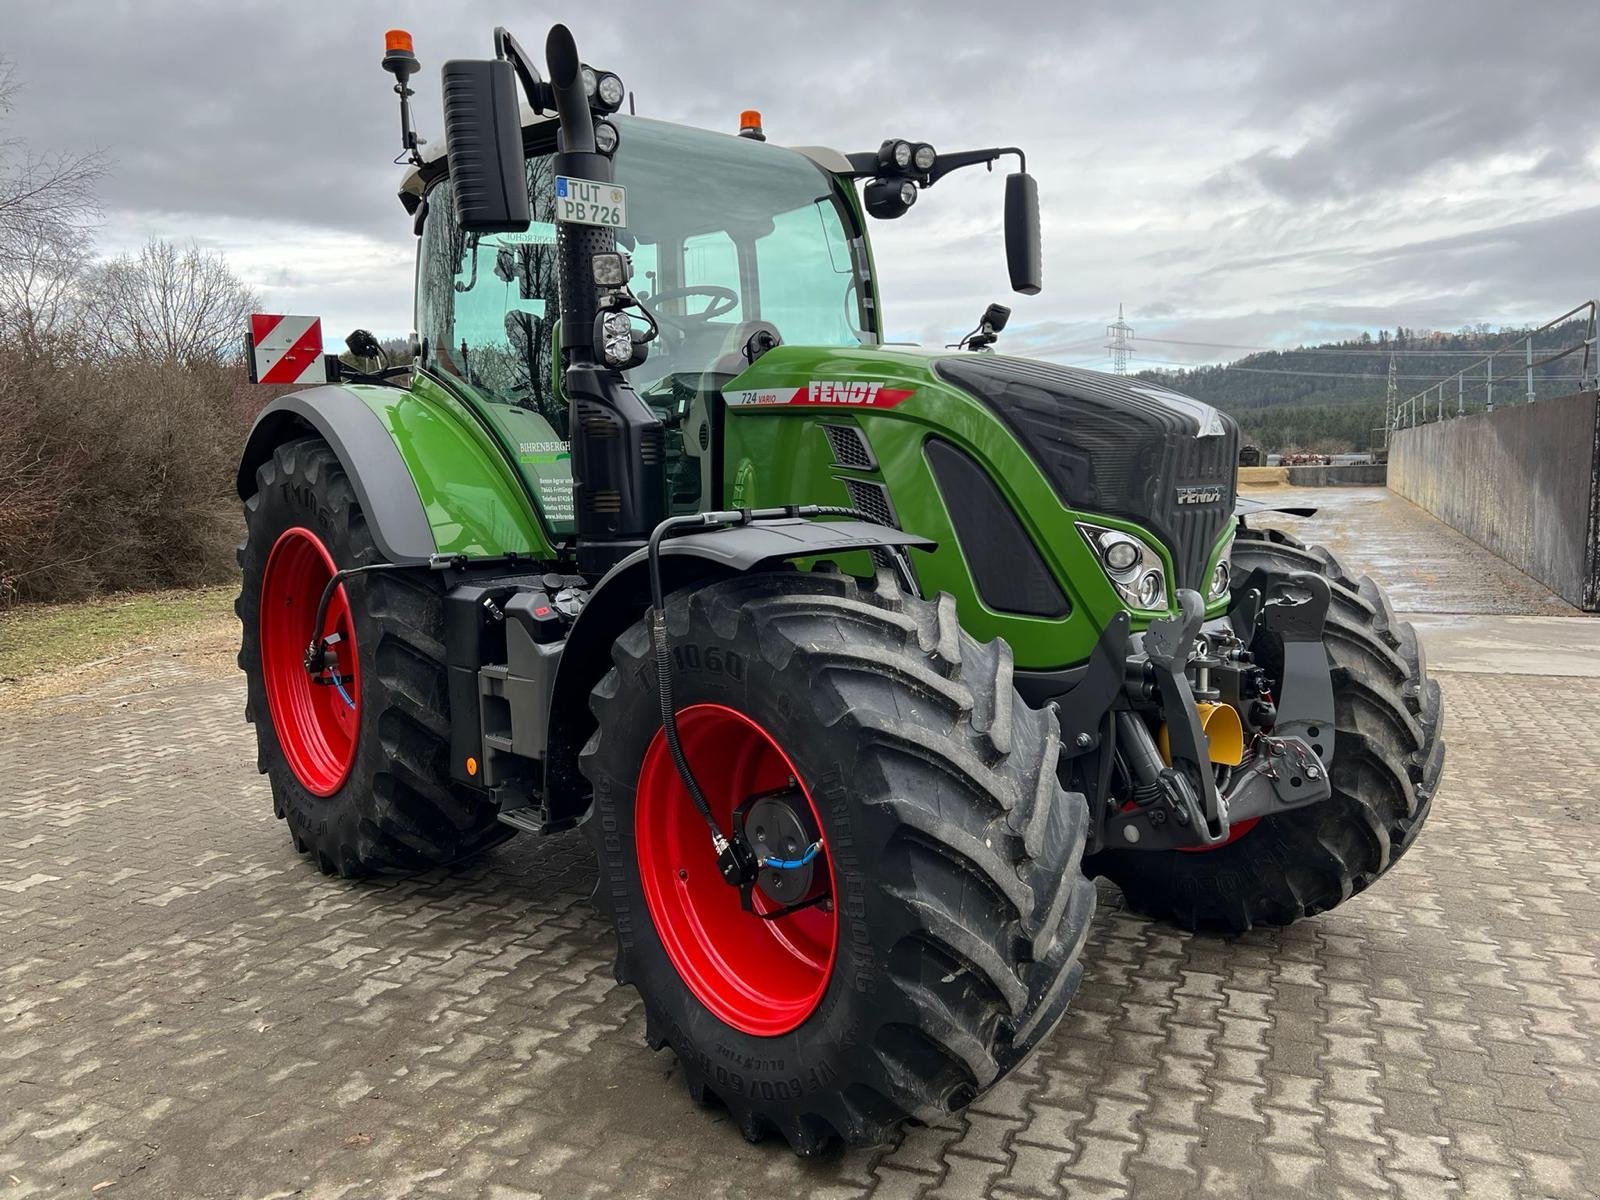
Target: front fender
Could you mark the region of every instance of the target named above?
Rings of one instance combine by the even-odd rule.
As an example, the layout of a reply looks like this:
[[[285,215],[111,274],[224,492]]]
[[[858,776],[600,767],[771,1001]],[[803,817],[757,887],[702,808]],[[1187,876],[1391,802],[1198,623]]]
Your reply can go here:
[[[594,588],[569,633],[553,685],[547,744],[545,798],[551,823],[578,819],[587,807],[586,791],[577,768],[577,756],[595,727],[588,705],[589,692],[611,666],[612,643],[651,605],[647,552],[641,548],[611,569]],[[683,535],[666,540],[660,545],[663,586],[669,591],[796,559],[811,559],[887,546],[934,548],[927,538],[863,521],[825,522],[793,519]]]

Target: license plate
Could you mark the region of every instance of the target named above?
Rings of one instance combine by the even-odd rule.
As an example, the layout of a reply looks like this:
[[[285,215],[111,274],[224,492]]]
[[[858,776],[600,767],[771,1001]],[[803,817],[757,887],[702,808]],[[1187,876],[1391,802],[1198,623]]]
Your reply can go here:
[[[571,177],[557,176],[555,180],[556,200],[556,216],[559,221],[614,228],[626,227],[625,191],[622,186],[612,183],[604,183]]]

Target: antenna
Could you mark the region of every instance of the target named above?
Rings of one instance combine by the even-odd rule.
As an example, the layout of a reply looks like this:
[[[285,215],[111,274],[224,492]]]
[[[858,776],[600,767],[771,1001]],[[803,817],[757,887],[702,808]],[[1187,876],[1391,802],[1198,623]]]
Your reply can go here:
[[[1132,347],[1133,329],[1123,318],[1123,305],[1119,302],[1118,319],[1106,328],[1106,347],[1111,354],[1113,372],[1120,375],[1127,374],[1128,360]]]

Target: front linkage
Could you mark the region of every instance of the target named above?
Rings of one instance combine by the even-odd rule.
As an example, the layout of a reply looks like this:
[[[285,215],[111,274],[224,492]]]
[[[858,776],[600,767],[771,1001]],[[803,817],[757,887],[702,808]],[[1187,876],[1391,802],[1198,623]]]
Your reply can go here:
[[[1179,591],[1179,613],[1153,622],[1143,634],[1130,634],[1127,614],[1116,617],[1101,635],[1081,683],[1058,702],[1063,733],[1064,771],[1073,786],[1103,800],[1092,807],[1091,852],[1111,847],[1152,851],[1222,846],[1263,816],[1324,801],[1333,793],[1327,771],[1333,755],[1334,704],[1322,634],[1331,596],[1325,579],[1301,572],[1271,588],[1256,574],[1242,581],[1227,617],[1206,625],[1202,597],[1189,589]],[[1216,706],[1226,706],[1243,718],[1237,762],[1218,767],[1202,718]],[[1281,638],[1285,656],[1278,696],[1249,649],[1262,628]],[[1151,725],[1164,731],[1165,748],[1158,744]]]

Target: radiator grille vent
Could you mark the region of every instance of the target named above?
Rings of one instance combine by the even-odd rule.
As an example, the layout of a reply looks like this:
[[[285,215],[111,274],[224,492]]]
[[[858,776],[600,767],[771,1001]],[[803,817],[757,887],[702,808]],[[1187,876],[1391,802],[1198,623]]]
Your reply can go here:
[[[825,425],[823,429],[832,450],[835,461],[839,466],[862,470],[875,470],[878,465],[864,434],[858,427]]]
[[[852,505],[874,522],[898,529],[899,525],[887,488],[877,483],[854,480],[844,480]]]

